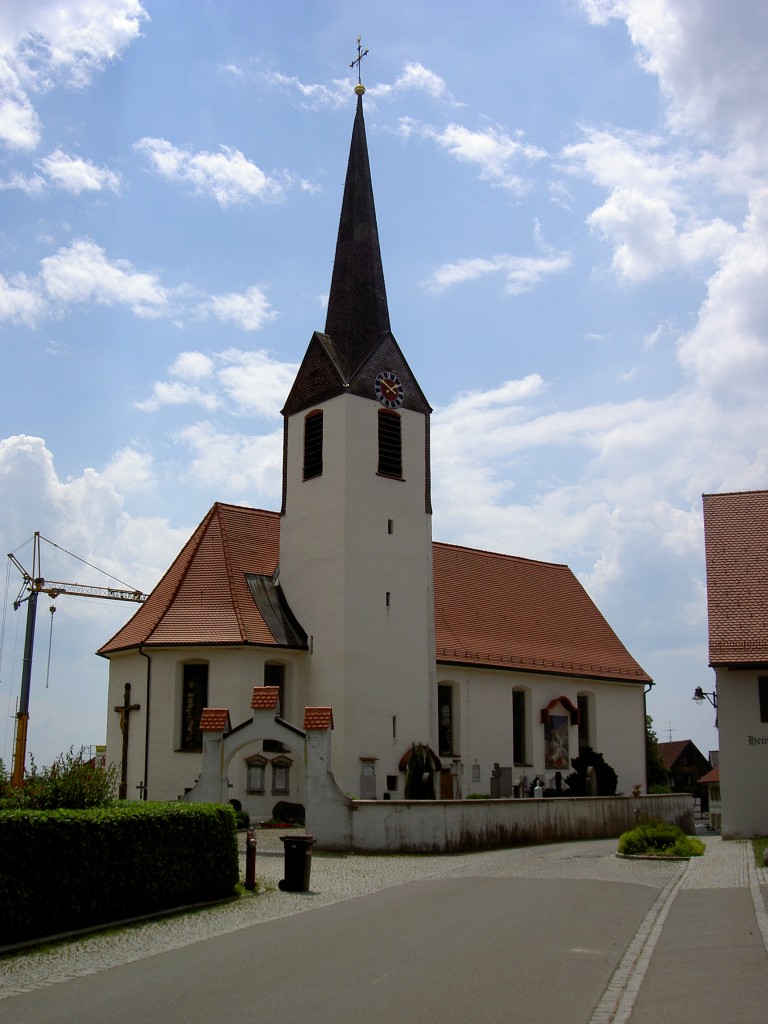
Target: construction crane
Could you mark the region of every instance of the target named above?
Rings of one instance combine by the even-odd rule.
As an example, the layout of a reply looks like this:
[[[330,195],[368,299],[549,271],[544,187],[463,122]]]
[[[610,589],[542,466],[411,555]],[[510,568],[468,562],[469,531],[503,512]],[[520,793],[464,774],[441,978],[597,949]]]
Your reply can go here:
[[[12,606],[17,610],[27,601],[27,615],[20,698],[17,718],[12,784],[20,787],[23,782],[29,714],[29,701],[37,601],[38,596],[42,593],[54,599],[61,595],[67,595],[142,603],[148,596],[137,590],[47,580],[42,576],[40,550],[41,534],[36,530],[33,540],[32,572],[28,572],[12,552],[7,557],[22,575],[22,588]],[[45,541],[55,547],[60,547],[50,541]]]

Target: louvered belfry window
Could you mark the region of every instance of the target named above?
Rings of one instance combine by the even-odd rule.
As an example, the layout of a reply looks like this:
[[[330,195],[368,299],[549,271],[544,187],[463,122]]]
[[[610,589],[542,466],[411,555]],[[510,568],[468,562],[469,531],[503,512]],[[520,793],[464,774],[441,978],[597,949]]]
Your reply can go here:
[[[389,477],[402,478],[402,447],[401,418],[399,414],[386,410],[378,410],[378,473]]]
[[[303,479],[307,480],[322,475],[323,469],[323,413],[320,409],[307,415],[304,422],[304,450]]]

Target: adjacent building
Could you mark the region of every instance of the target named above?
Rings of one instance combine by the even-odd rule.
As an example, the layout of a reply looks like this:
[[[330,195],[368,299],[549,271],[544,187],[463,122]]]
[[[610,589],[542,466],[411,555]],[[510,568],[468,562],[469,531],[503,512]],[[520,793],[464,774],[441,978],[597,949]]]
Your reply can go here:
[[[768,774],[768,490],[703,495],[709,638],[709,664],[715,671],[720,758],[721,830],[725,838],[768,834],[768,803],[764,785]]]

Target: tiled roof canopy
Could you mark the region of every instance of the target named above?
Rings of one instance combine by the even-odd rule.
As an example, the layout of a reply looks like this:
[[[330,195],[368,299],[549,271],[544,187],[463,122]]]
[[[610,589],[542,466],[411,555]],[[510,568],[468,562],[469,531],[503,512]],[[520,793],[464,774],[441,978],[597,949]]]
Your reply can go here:
[[[135,615],[97,653],[104,655],[139,646],[155,647],[194,644],[276,645],[276,639],[266,624],[248,585],[246,574],[272,575],[277,567],[279,540],[279,518],[272,512],[216,503],[201,523],[168,570]]]
[[[717,494],[704,494],[703,499],[709,631],[709,663],[713,666],[740,666],[768,664],[768,490]]]
[[[651,680],[624,647],[568,567],[450,545],[434,543],[436,658],[439,663],[472,665],[644,683]],[[98,652],[103,656],[140,646],[252,644],[270,647],[287,646],[282,629],[271,632],[248,585],[247,574],[271,575],[277,566],[280,519],[278,513],[216,503],[162,579],[130,621]]]
[[[568,567],[463,547],[434,543],[436,654],[439,663],[474,664],[531,671],[649,683],[650,678],[625,648]]]

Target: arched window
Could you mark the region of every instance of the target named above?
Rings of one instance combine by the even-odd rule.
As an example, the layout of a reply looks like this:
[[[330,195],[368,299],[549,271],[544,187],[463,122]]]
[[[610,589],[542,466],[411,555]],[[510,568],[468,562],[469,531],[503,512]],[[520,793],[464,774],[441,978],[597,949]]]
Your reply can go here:
[[[323,469],[323,410],[315,410],[306,416],[304,422],[304,446],[303,479],[307,480],[322,475]]]
[[[514,689],[512,693],[513,707],[513,761],[516,766],[530,765],[530,741],[528,717],[529,717],[530,703],[527,689]]]
[[[401,418],[399,414],[389,410],[378,410],[378,474],[401,479],[402,475],[402,445]]]

